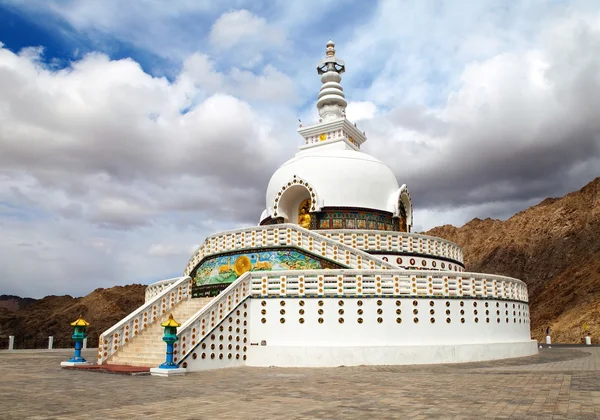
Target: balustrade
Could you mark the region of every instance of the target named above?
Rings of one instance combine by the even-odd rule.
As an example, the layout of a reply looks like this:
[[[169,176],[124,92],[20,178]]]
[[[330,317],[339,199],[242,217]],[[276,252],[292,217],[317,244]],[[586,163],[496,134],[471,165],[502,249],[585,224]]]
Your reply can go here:
[[[447,240],[414,233],[383,231],[332,230],[320,230],[316,232],[324,235],[328,238],[342,243],[349,246],[363,250],[372,251],[408,254],[421,254],[429,256],[435,256],[453,260],[462,263],[463,261],[463,254],[461,248],[457,245]]]
[[[350,245],[344,244],[313,231],[308,230],[292,224],[279,224],[281,225],[260,226],[235,230],[209,236],[198,249],[190,260],[183,274],[189,275],[192,271],[205,257],[216,254],[254,248],[294,246],[340,263],[351,268],[364,269],[393,269],[395,266]]]
[[[205,337],[212,333],[215,329],[225,318],[230,316],[233,310],[237,311],[235,316],[240,317],[242,313],[247,311],[247,303],[242,302],[250,295],[250,271],[241,276],[216,297],[189,319],[180,327],[177,335],[179,341],[175,343],[174,358],[174,362],[180,362],[189,354],[196,344],[200,343]],[[245,324],[243,327],[248,328]]]
[[[421,271],[417,272],[404,270],[343,270],[282,271],[274,272],[251,273],[251,292],[253,297],[260,297],[277,295],[282,296],[386,296],[434,296],[456,298],[462,297],[507,299],[528,302],[527,286],[520,280],[507,277],[476,273],[463,273],[452,275],[438,271]]]
[[[256,298],[277,296],[286,297],[307,297],[311,296],[328,297],[378,297],[404,297],[482,298],[512,300],[527,302],[527,286],[520,280],[507,277],[475,273],[461,273],[461,275],[450,275],[437,271],[424,271],[418,272],[402,270],[365,270],[323,270],[265,272],[248,272],[243,275],[179,328],[179,347],[175,350],[177,358],[181,363],[202,340],[210,334],[218,335],[217,326],[228,317],[241,317],[248,309],[245,299],[251,296]]]
[[[145,294],[145,302],[147,302],[162,292],[166,289],[172,286],[172,284],[180,279],[179,277],[175,278],[167,279],[150,284],[146,289]]]
[[[191,291],[192,281],[190,277],[185,276],[177,279],[170,284],[143,305],[102,334],[99,339],[98,354],[98,364],[104,363],[109,357],[115,353],[131,339],[140,333],[181,301],[191,298]]]

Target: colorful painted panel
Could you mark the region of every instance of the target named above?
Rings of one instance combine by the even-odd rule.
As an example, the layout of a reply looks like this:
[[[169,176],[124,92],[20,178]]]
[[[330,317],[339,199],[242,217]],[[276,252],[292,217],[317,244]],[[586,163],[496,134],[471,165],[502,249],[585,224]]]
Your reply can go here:
[[[326,208],[317,214],[319,221],[317,225],[319,229],[365,229],[378,230],[395,231],[399,230],[399,222],[397,218],[393,218],[391,213],[381,211],[357,208]]]
[[[329,229],[331,227],[330,224],[330,220],[328,219],[322,219],[321,218],[319,227],[322,229]]]
[[[202,286],[216,284],[227,284],[232,282],[247,271],[271,271],[294,270],[307,270],[331,268],[340,268],[337,264],[315,258],[293,249],[287,249],[283,250],[271,250],[215,257],[204,261],[197,270],[194,277],[196,286]]]

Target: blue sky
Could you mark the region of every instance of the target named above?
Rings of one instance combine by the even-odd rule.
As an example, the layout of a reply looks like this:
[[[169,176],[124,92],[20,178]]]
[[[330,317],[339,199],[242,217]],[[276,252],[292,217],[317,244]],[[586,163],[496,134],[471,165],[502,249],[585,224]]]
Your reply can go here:
[[[412,193],[417,231],[448,223],[460,226],[474,217],[505,218],[546,198],[576,190],[598,175],[600,131],[595,110],[600,108],[600,7],[596,1],[372,1],[214,1],[180,0],[171,2],[151,1],[0,0],[0,230],[0,292],[39,297],[46,294],[85,294],[97,287],[158,280],[180,274],[193,250],[209,233],[257,223],[265,204],[265,189],[272,172],[295,153],[301,139],[296,133],[298,117],[307,124],[317,119],[315,104],[320,82],[315,70],[330,37],[336,42],[337,55],[347,63],[342,83],[349,102],[347,113],[369,136],[362,150],[384,160]]]

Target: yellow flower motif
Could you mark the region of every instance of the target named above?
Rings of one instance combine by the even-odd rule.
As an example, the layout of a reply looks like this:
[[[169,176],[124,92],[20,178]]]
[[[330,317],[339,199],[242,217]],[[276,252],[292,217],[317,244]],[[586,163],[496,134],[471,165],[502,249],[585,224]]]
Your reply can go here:
[[[251,261],[249,257],[245,255],[240,255],[236,260],[234,264],[234,270],[237,276],[240,276],[246,272],[251,270],[252,266],[252,265]]]

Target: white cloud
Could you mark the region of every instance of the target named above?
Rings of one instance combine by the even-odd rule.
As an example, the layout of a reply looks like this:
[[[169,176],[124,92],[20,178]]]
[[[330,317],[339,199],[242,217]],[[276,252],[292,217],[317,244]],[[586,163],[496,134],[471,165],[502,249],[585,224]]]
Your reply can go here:
[[[362,123],[370,135],[369,150],[383,159],[391,155],[399,156],[394,168],[401,182],[409,184],[417,210],[421,205],[431,211],[442,209],[447,218],[462,224],[475,215],[473,209],[507,218],[514,212],[548,196],[561,195],[579,188],[597,175],[596,165],[600,157],[600,123],[592,110],[600,108],[600,77],[595,70],[600,64],[600,55],[590,51],[600,51],[600,29],[596,17],[575,15],[563,20],[560,25],[544,26],[537,46],[521,51],[508,51],[483,60],[471,62],[463,69],[457,89],[449,95],[445,105],[438,108],[401,107]],[[471,208],[459,218],[450,208]],[[433,227],[425,224],[424,229]]]
[[[148,256],[157,257],[162,257],[181,256],[188,257],[193,254],[199,245],[194,245],[176,244],[170,243],[172,244],[152,244],[148,251]]]
[[[212,26],[209,38],[211,43],[215,46],[223,50],[227,50],[240,44],[259,43],[265,48],[282,45],[283,41],[283,35],[281,31],[273,27],[269,26],[265,18],[260,17],[245,9],[225,12],[216,20]]]
[[[374,103],[367,101],[359,101],[355,102],[349,102],[346,110],[346,114],[347,118],[353,121],[357,121],[369,119],[372,119],[375,115],[377,111],[377,107]]]
[[[288,3],[266,15],[250,9],[224,13],[231,5],[182,1],[167,7],[159,2],[67,2],[35,2],[14,6],[28,11],[32,4],[89,34],[99,32],[182,62],[171,79],[150,76],[134,59],[111,60],[102,53],[85,55],[61,71],[44,64],[37,47],[16,54],[0,46],[0,284],[3,293],[39,295],[50,293],[85,294],[96,287],[158,280],[180,274],[191,253],[190,245],[217,231],[256,223],[264,204],[264,189],[273,170],[291,156],[300,140],[295,132],[299,115],[307,125],[317,118],[314,104],[320,85],[313,68],[323,52],[323,43],[331,36],[348,68],[342,83],[349,102],[347,113],[370,137],[363,149],[383,159],[410,188],[419,230],[450,222],[461,224],[473,217],[505,217],[550,195],[556,196],[578,188],[598,174],[600,134],[596,112],[600,107],[598,15],[580,4],[547,6],[538,0],[493,10],[482,2],[430,2],[402,3],[382,0],[361,17],[335,2]],[[349,24],[323,30],[323,22],[340,13]],[[530,17],[537,11],[539,19],[532,23]]]
[[[90,54],[63,71],[45,68],[34,53],[16,54],[0,48],[0,148],[2,220],[13,232],[3,229],[3,245],[10,248],[21,242],[38,243],[41,236],[43,246],[11,248],[2,267],[2,282],[17,278],[35,284],[43,281],[64,292],[82,275],[90,281],[73,287],[78,291],[98,286],[144,279],[148,280],[180,273],[187,259],[168,245],[151,248],[151,256],[161,255],[173,264],[166,264],[153,273],[141,268],[150,244],[196,243],[215,229],[230,228],[241,221],[254,224],[264,206],[263,187],[273,169],[286,155],[271,129],[279,123],[259,114],[248,103],[227,93],[219,93],[219,84],[210,82],[226,77],[209,66],[186,66],[174,83],[148,75],[132,60],[111,60],[100,54]],[[253,96],[257,79],[240,77],[236,81],[239,97]],[[276,86],[281,86],[281,75],[271,67],[261,77],[261,94],[266,95],[273,76]],[[39,258],[39,268],[45,272],[42,280],[37,270],[20,269],[29,258]],[[50,288],[22,288],[29,293],[51,292]],[[180,243],[178,232],[192,229]],[[4,284],[3,288],[18,292],[19,286]],[[82,262],[103,261],[83,269]],[[69,234],[60,239],[59,226]],[[154,238],[161,233],[169,232],[169,236]],[[141,261],[138,267],[127,259]],[[189,251],[187,244],[180,251]],[[108,268],[109,263],[120,267]]]
[[[276,57],[280,50],[286,43],[286,35],[283,29],[275,24],[267,21],[265,17],[259,16],[246,9],[226,11],[214,22],[208,36],[208,40],[215,55],[237,67],[252,69],[261,66],[267,57]]]

